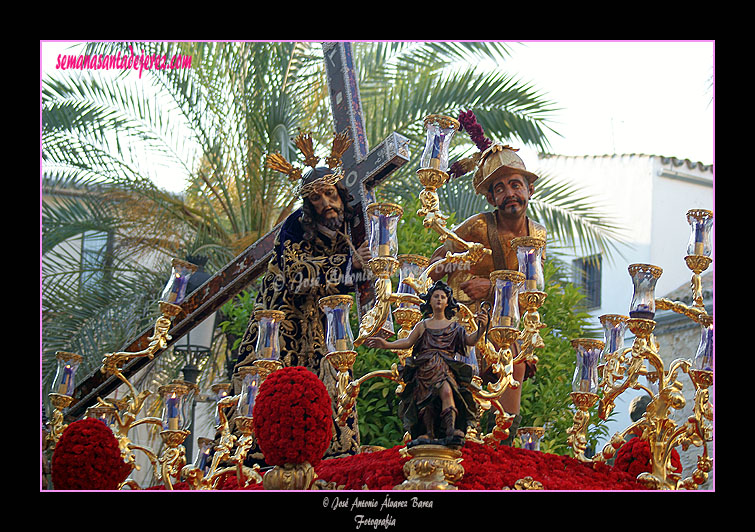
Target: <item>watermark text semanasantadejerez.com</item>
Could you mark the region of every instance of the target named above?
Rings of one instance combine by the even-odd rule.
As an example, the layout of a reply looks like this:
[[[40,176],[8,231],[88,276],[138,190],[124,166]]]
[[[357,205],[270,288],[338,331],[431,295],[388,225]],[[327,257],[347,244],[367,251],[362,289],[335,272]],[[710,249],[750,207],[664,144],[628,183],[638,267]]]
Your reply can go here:
[[[82,55],[58,54],[55,68],[62,70],[72,69],[83,70],[138,70],[140,79],[144,70],[183,69],[191,68],[192,56],[179,54],[170,55],[146,54],[143,49],[141,54],[135,54],[131,45],[129,45],[129,52],[121,54],[120,50],[116,54]]]

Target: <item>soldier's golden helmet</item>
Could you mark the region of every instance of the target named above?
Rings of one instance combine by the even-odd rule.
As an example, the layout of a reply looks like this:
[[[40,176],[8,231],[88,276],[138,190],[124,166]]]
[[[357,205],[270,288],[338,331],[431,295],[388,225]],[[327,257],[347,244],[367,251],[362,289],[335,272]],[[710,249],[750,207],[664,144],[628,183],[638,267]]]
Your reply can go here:
[[[481,156],[473,180],[473,185],[477,193],[486,195],[490,186],[494,180],[500,176],[513,173],[518,173],[524,176],[530,185],[538,179],[537,175],[526,170],[524,163],[520,157],[516,154],[517,150],[507,145],[503,145],[499,143],[495,143],[485,150]]]

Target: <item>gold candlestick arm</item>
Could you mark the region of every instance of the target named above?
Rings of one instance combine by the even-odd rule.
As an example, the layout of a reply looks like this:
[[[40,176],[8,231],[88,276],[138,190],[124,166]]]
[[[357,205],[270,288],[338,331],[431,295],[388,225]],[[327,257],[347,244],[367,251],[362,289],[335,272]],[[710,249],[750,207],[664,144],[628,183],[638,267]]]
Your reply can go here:
[[[136,358],[147,357],[151,360],[157,352],[166,348],[171,337],[168,333],[170,329],[173,319],[182,311],[181,307],[173,304],[160,301],[159,306],[161,314],[156,320],[153,333],[148,339],[150,341],[147,347],[143,350],[135,352],[123,352],[105,353],[103,360],[103,366],[100,370],[104,373],[114,373],[125,362]]]
[[[374,335],[385,322],[391,310],[392,286],[390,277],[394,274],[399,265],[398,260],[392,257],[376,257],[368,261],[368,265],[376,276],[374,293],[375,301],[374,305],[362,318],[360,324],[358,337],[354,340],[353,345],[356,347],[360,346],[367,338]]]
[[[704,317],[708,315],[704,307],[690,306],[678,301],[672,301],[666,298],[656,298],[655,302],[657,310],[670,310],[676,313],[684,315],[696,323],[701,324],[701,321],[705,319]]]
[[[352,412],[362,384],[366,381],[373,378],[387,378],[399,384],[399,390],[403,389],[404,383],[400,376],[397,364],[393,363],[389,370],[378,370],[368,373],[356,380],[349,380],[349,375],[356,357],[356,352],[351,351],[329,353],[326,358],[337,371],[337,389],[338,395],[336,417],[339,424],[343,426]]]
[[[566,430],[569,435],[567,439],[567,444],[571,446],[575,458],[583,462],[591,462],[584,454],[587,446],[587,440],[586,436],[590,418],[589,409],[597,403],[600,397],[596,394],[585,392],[572,392],[571,397],[574,404],[577,408],[573,416],[573,426]]]
[[[542,322],[538,311],[544,302],[547,296],[546,292],[534,291],[520,292],[518,296],[520,307],[525,310],[521,320],[522,328],[519,338],[521,342],[519,351],[515,363],[526,360],[535,362],[539,361],[534,350],[545,348],[545,343],[539,331],[547,326]]]
[[[676,359],[670,363],[667,371],[658,352],[657,343],[653,335],[655,324],[653,320],[630,318],[627,324],[636,337],[630,350],[620,350],[607,355],[600,386],[604,393],[600,403],[600,417],[605,420],[613,407],[613,400],[628,388],[643,389],[650,395],[651,399],[643,416],[620,434],[616,434],[594,461],[610,459],[624,442],[627,434],[633,433],[647,441],[649,445],[651,470],[638,476],[638,480],[651,489],[668,489],[693,488],[705,481],[712,463],[707,454],[706,441],[712,440],[712,428],[706,420],[712,419],[712,409],[708,400],[707,386],[712,382],[712,372],[692,369],[689,359]],[[703,446],[703,454],[698,459],[698,467],[691,477],[681,480],[681,475],[672,469],[671,460],[675,448],[680,445],[685,449],[692,445]],[[677,377],[680,371],[688,373],[696,387],[694,414],[680,427],[670,416],[671,411],[684,408],[686,401],[682,392],[682,384]],[[697,322],[711,320],[708,316],[695,309],[679,304],[673,304],[678,310]],[[657,383],[657,392],[639,385],[637,380],[641,375]],[[575,426],[571,432],[576,439],[580,428],[575,413]],[[577,455],[580,450],[575,439],[569,439]],[[671,306],[671,302],[662,299],[661,306]]]
[[[251,468],[244,466],[244,462],[249,451],[256,441],[254,434],[253,417],[240,416],[236,418],[236,425],[241,435],[237,442],[236,451],[231,459],[232,462],[236,464],[237,483],[244,488],[253,482],[258,483],[262,482],[262,477],[259,473],[259,465],[257,464]]]
[[[693,271],[693,275],[691,281],[692,295],[694,303],[693,307],[704,311],[704,307],[702,289],[702,283],[701,274],[709,267],[712,262],[712,258],[702,255],[691,255],[685,257],[685,261],[689,269]]]
[[[173,483],[172,479],[178,477],[182,469],[186,464],[185,450],[183,442],[190,432],[186,430],[164,430],[160,434],[166,447],[163,453],[158,460],[158,464],[160,465],[159,474],[167,490],[173,490]]]

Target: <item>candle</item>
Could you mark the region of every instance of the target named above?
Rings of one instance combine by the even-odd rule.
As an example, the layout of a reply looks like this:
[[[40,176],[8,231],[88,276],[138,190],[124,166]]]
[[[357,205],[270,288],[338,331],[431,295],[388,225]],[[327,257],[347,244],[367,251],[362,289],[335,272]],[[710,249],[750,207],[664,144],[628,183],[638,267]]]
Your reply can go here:
[[[390,220],[389,216],[378,214],[379,226],[378,224],[379,231],[378,252],[379,256],[390,256]]]
[[[662,273],[662,269],[656,266],[645,264],[631,264],[628,269],[634,286],[629,315],[633,318],[652,320],[655,315],[655,297],[654,293],[656,282]]]
[[[540,427],[524,427],[518,429],[517,434],[519,438],[521,448],[534,451],[540,451],[539,447],[540,441],[544,433],[543,429]]]
[[[58,392],[63,395],[71,395],[73,391],[73,379],[74,369],[70,364],[66,364],[63,369],[63,371],[60,383]]]
[[[623,327],[612,327],[608,330],[607,339],[608,343],[607,352],[611,353],[615,352],[623,347],[624,339],[624,332],[625,332]]]
[[[221,400],[229,395],[229,391],[226,387],[219,385],[213,385],[213,391],[217,390],[216,402],[215,415],[215,425],[220,425],[220,414],[218,410],[217,405]]]
[[[256,397],[258,390],[258,384],[256,378],[251,378],[248,383],[246,391],[246,401],[243,410],[247,417],[251,417],[253,414],[253,408],[255,403]]]
[[[201,471],[205,472],[209,465],[209,459],[211,448],[209,445],[200,452],[198,461],[197,466]]]
[[[433,142],[430,161],[430,167],[434,169],[440,169],[440,156],[442,141],[442,135],[436,134],[434,137]]]
[[[174,391],[167,400],[166,409],[167,407],[168,430],[179,430],[180,413],[179,404],[179,399],[176,393]]]
[[[265,316],[258,317],[259,327],[257,349],[258,356],[262,359],[273,359],[275,336],[277,333],[277,328],[274,321],[270,318]]]
[[[498,323],[501,326],[509,327],[512,323],[510,299],[512,295],[513,287],[513,283],[504,281],[503,280],[501,288],[500,301],[501,305]]]
[[[344,309],[340,307],[336,307],[332,309],[333,329],[333,333],[335,344],[334,346],[336,351],[345,351],[349,350],[348,341],[346,334],[343,319],[344,321]]]
[[[586,350],[585,352],[579,355],[580,359],[581,367],[581,373],[579,387],[580,392],[590,392],[590,375],[591,371],[590,360],[590,351]]]
[[[713,212],[703,209],[693,209],[687,212],[687,221],[691,226],[692,230],[687,247],[687,254],[697,256],[710,256],[711,252],[709,239],[713,220]]]
[[[707,371],[713,371],[713,338],[714,330],[712,324],[701,327],[701,340],[692,365],[697,369]]]
[[[704,255],[704,224],[701,222],[695,222],[695,234],[694,255]]]
[[[165,296],[161,299],[164,301],[175,304],[181,303],[184,297],[188,278],[176,272],[173,277],[173,281],[170,285]]]
[[[479,376],[479,365],[477,359],[476,346],[472,346],[469,350],[466,359],[466,363],[472,367],[473,375]]]
[[[528,290],[537,290],[537,249],[530,249],[525,256],[525,267],[526,285]]]
[[[576,339],[571,342],[575,350],[577,362],[572,382],[572,389],[574,392],[589,393],[596,393],[598,382],[597,365],[600,359],[600,356],[605,346],[604,342],[595,340],[585,339]]]
[[[264,326],[263,346],[261,354],[263,358],[268,359],[272,357],[272,353],[273,349],[272,344],[272,330],[273,328],[269,322],[265,328]]]

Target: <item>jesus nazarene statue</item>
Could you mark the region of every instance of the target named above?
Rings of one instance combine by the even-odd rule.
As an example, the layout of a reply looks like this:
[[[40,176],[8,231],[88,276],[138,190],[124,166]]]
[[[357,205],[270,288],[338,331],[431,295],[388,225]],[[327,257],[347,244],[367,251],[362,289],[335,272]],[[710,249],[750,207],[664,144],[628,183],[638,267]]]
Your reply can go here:
[[[303,205],[286,218],[274,243],[273,255],[261,280],[261,285],[255,304],[255,310],[281,310],[285,315],[279,326],[280,360],[285,366],[303,366],[315,373],[325,385],[331,395],[333,410],[333,439],[324,457],[332,457],[357,454],[359,447],[359,434],[356,413],[352,413],[344,427],[336,423],[337,395],[337,372],[324,358],[327,353],[325,342],[326,319],[318,305],[319,299],[325,296],[353,292],[357,283],[361,278],[370,254],[366,242],[356,250],[350,240],[347,229],[356,213],[349,205],[350,195],[341,181],[342,174],[328,167],[316,166],[302,176],[299,191]],[[236,369],[252,364],[260,355],[255,353],[258,331],[258,324],[253,314],[240,345]],[[263,456],[258,448],[253,447],[247,455],[247,464],[264,463]],[[240,389],[240,382],[234,382],[234,389]]]

